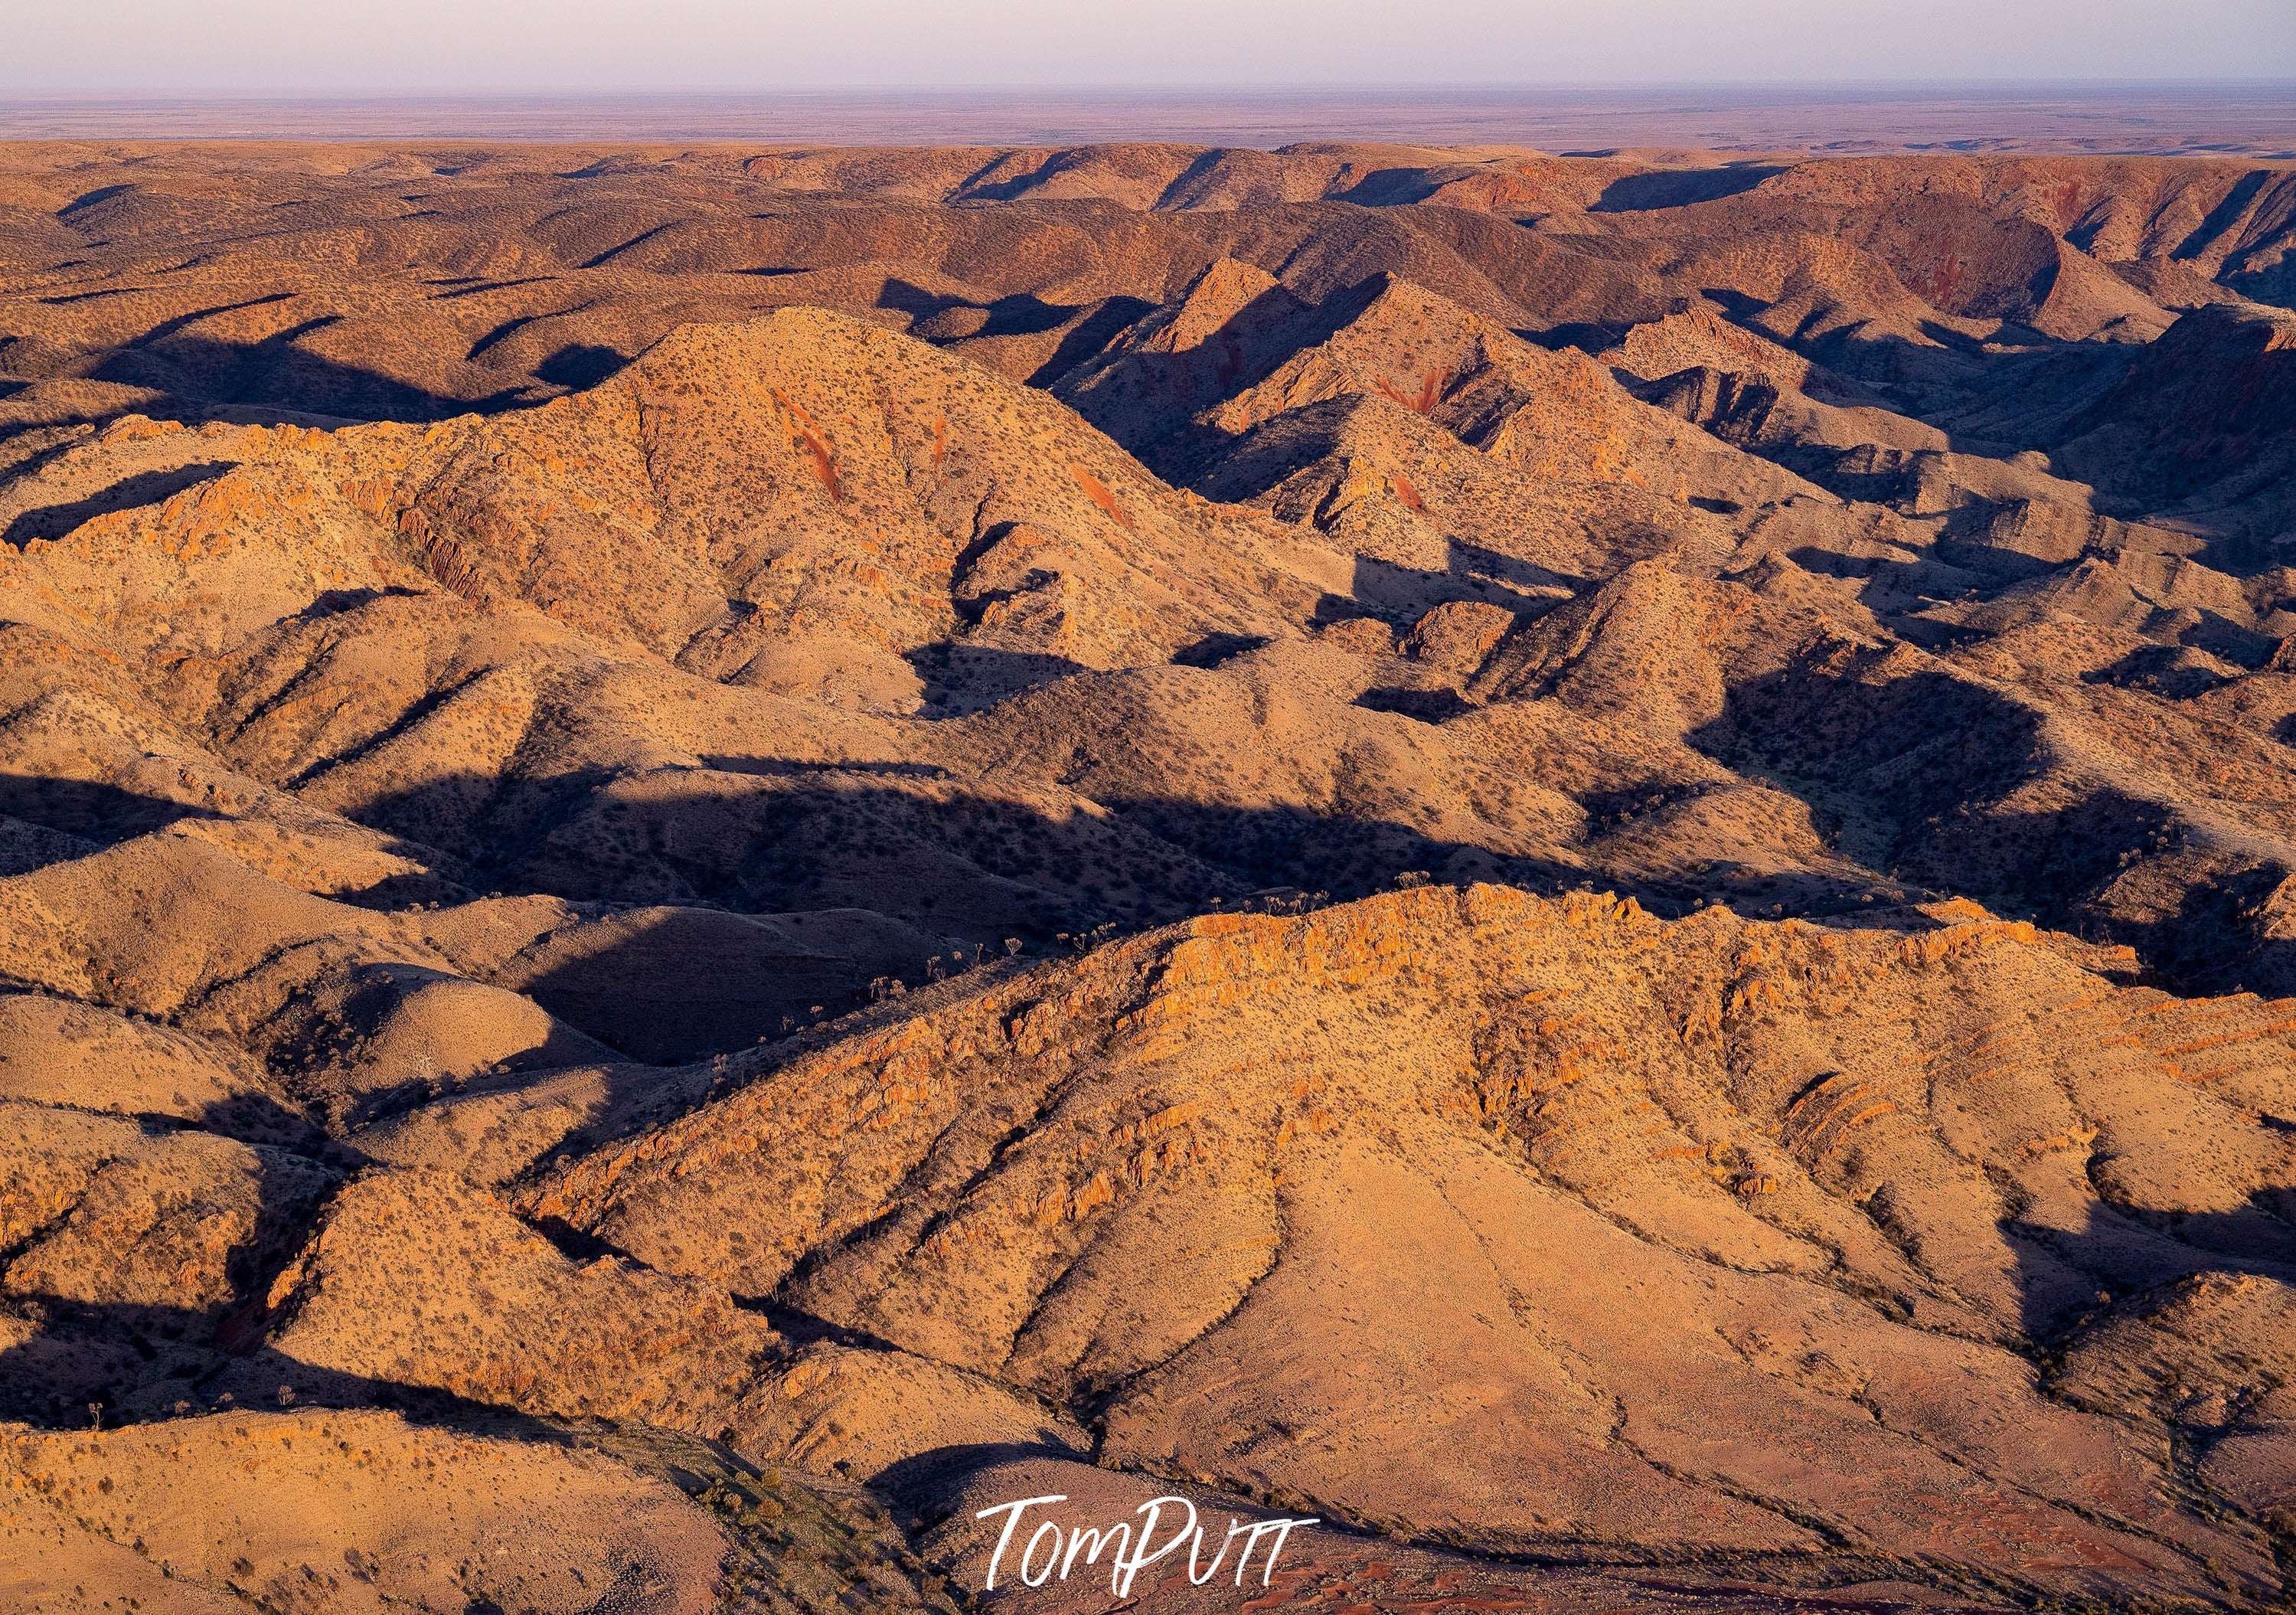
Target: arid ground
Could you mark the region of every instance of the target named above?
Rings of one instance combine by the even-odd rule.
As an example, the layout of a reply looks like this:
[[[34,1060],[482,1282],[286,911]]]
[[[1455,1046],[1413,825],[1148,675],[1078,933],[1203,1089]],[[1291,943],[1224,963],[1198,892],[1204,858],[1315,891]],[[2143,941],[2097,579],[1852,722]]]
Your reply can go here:
[[[2289,1609],[2296,1566],[2296,162],[2257,154],[1818,153],[1396,145],[988,147],[87,142],[0,146],[0,1608],[80,1611],[1107,1611],[1106,1566],[983,1596],[995,1504],[1058,1494],[1088,1523],[1175,1491],[1226,1521],[1310,1514],[1267,1586],[1143,1573],[1131,1610],[1805,1612]]]

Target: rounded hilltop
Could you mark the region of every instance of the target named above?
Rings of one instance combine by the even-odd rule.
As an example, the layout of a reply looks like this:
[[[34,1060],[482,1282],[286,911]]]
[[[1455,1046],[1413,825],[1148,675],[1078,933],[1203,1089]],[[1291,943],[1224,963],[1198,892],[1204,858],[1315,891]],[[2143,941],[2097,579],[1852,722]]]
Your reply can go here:
[[[1309,1517],[1256,1601],[1713,1611],[2280,1608],[2295,1509],[2296,1085],[2296,555],[2290,554],[2294,170],[2263,159],[1536,151],[1317,142],[1271,152],[1134,143],[1048,148],[18,146],[0,151],[0,1435],[10,1595],[31,1608],[967,1610],[1013,1499],[1062,1496],[1064,1533],[1183,1494],[1207,1521]],[[1098,1568],[1031,1592],[1055,1613],[1101,1609]],[[1207,1607],[1177,1575],[1141,1578],[1143,1615]]]

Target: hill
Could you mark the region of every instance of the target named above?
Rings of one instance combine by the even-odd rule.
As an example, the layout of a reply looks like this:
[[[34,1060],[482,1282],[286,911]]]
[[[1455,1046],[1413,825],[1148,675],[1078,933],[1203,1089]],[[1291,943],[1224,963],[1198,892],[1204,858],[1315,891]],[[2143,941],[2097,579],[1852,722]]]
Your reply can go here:
[[[1314,1516],[1253,1600],[1271,1607],[1791,1611],[2284,1608],[2295,1513],[2296,639],[2286,165],[2198,158],[1560,156],[1505,147],[597,148],[247,145],[0,150],[0,1427],[1,1598],[38,1608],[970,1610],[998,1545],[979,1510],[1055,1493],[1104,1519],[1180,1494],[1210,1521]],[[1097,1567],[1031,1593],[1053,1611],[1103,1609]],[[1206,1607],[1169,1573],[1133,1590],[1144,1612]]]

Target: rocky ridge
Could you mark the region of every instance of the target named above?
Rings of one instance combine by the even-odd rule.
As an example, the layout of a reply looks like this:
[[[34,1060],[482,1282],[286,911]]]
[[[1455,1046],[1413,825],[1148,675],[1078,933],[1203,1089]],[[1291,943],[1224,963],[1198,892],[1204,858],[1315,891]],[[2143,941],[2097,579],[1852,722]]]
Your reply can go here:
[[[1117,1514],[1178,1488],[1212,1515],[1316,1514],[1268,1599],[1402,1608],[1441,1595],[1577,1610],[2276,1608],[2289,1598],[2296,1130],[2292,800],[2286,176],[2208,160],[1792,160],[1395,149],[566,152],[19,148],[0,163],[0,1404],[12,1596],[45,1607],[955,1609],[980,1587],[988,1502],[1060,1491]]]

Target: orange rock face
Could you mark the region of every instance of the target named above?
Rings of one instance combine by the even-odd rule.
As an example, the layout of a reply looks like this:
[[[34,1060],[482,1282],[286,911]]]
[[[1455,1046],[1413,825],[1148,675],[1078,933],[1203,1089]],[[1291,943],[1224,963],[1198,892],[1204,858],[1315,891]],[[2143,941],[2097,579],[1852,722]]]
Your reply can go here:
[[[1113,1526],[1193,1508],[1205,1547],[1259,1534],[1244,1580],[1142,1568],[1126,1608],[1784,1611],[2285,1608],[2296,1509],[2296,566],[2286,165],[2208,159],[1597,157],[1332,143],[1259,153],[1132,144],[1042,151],[21,147],[0,154],[0,1606],[948,1613],[979,1603],[1007,1504],[1034,1499],[1069,1574],[1008,1543],[988,1609],[1105,1610]]]

